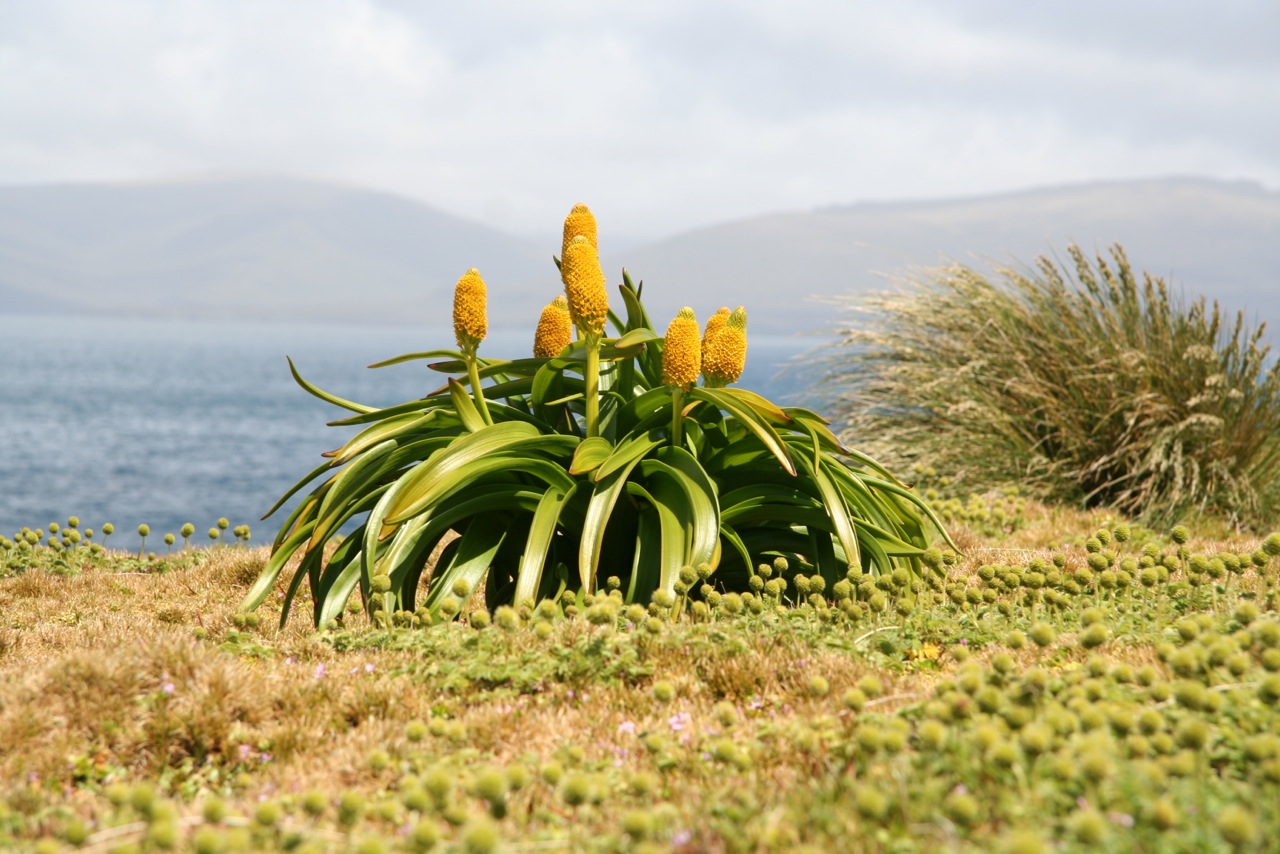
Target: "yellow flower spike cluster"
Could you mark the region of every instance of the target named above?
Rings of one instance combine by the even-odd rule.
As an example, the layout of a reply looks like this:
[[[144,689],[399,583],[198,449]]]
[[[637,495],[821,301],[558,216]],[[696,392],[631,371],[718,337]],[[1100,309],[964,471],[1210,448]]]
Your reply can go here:
[[[669,325],[666,333],[662,357],[663,379],[664,384],[687,389],[696,383],[700,368],[701,356],[701,348],[698,323],[691,307],[683,307]]]
[[[562,251],[562,258],[567,250],[569,243],[576,237],[580,235],[585,237],[598,252],[597,222],[589,208],[585,204],[577,203],[565,220],[564,225]]]
[[[599,335],[603,330],[608,311],[608,300],[605,275],[602,270],[597,251],[585,235],[576,235],[565,245],[561,269],[570,316],[582,334],[590,333]]]
[[[705,364],[708,343],[714,336],[718,332],[723,328],[731,313],[729,307],[720,307],[707,322],[703,336],[701,354],[702,360]]]
[[[567,301],[563,295],[559,295],[543,309],[537,327],[533,349],[534,356],[540,358],[549,358],[558,355],[572,340],[572,323],[569,313]]]
[[[453,324],[458,345],[462,350],[474,349],[487,335],[487,314],[486,309],[487,291],[486,286],[477,269],[472,268],[459,279],[455,288],[453,311]]]
[[[720,386],[734,382],[739,378],[744,368],[747,348],[746,333],[746,313],[743,307],[739,306],[730,314],[723,327],[706,341],[706,351],[702,367],[703,374],[709,385]]]

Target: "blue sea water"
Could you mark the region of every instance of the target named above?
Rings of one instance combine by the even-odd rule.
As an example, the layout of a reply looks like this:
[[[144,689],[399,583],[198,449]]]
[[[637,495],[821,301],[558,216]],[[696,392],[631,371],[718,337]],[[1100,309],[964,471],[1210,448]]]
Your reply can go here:
[[[0,315],[0,534],[10,536],[24,526],[45,528],[74,515],[96,532],[108,521],[117,529],[108,545],[136,549],[138,524],[150,525],[149,549],[163,552],[162,536],[192,522],[199,543],[220,516],[252,527],[254,543],[269,542],[284,515],[258,521],[275,500],[355,431],[324,426],[347,413],[306,394],[293,382],[285,357],[291,355],[304,377],[327,391],[361,403],[383,407],[417,398],[438,386],[442,379],[420,360],[370,371],[366,365],[398,354],[453,346],[451,329],[334,326],[288,323],[219,323]],[[781,403],[807,404],[795,373],[779,370],[814,346],[814,338],[752,336],[743,385]],[[528,353],[530,335],[495,331],[483,345],[482,355],[515,359]]]

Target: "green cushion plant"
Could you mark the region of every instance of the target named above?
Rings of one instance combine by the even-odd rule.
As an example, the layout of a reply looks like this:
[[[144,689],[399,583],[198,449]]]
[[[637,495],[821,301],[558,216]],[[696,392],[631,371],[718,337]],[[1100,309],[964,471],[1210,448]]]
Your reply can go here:
[[[604,576],[616,576],[625,601],[646,603],[660,590],[683,601],[700,578],[725,591],[751,590],[758,562],[775,561],[805,575],[820,574],[829,586],[851,573],[888,573],[900,567],[919,575],[931,530],[947,538],[937,518],[922,500],[873,459],[844,445],[814,411],[782,406],[735,386],[746,356],[745,310],[717,311],[701,337],[692,309],[683,309],[664,337],[655,332],[641,300],[641,288],[623,271],[621,314],[609,309],[591,212],[579,204],[567,219],[559,268],[566,292],[543,310],[531,359],[491,360],[477,354],[487,330],[484,281],[474,269],[462,277],[455,292],[454,323],[458,349],[404,354],[371,367],[428,359],[446,383],[423,398],[381,410],[349,401],[312,386],[289,361],[296,382],[312,394],[353,413],[333,424],[363,428],[280,499],[268,516],[309,485],[314,485],[281,526],[269,562],[241,606],[251,611],[264,601],[296,555],[282,606],[282,625],[304,581],[310,586],[316,626],[340,618],[356,589],[373,621],[386,624],[415,611],[419,621],[457,614],[466,597],[483,588],[487,608],[531,602],[568,592],[594,594]]]

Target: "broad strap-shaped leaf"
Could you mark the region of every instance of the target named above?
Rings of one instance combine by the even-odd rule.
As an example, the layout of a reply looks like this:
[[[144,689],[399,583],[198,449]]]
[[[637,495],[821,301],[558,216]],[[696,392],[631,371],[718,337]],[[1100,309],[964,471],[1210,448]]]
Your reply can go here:
[[[728,394],[726,389],[695,388],[689,392],[688,399],[704,401],[730,414],[757,436],[774,455],[786,471],[793,475],[797,472],[789,449],[770,421],[756,410],[753,405],[741,400],[739,396]]]
[[[544,482],[569,488],[573,481],[563,468],[547,460],[543,453],[568,456],[580,441],[576,437],[540,434],[532,425],[521,422],[500,422],[461,438],[413,470],[403,479],[386,514],[385,523],[393,526],[417,514],[469,482],[485,475],[502,471],[521,472],[536,477]]]
[[[332,464],[326,461],[314,469],[307,475],[290,488],[261,518],[264,520],[270,517],[294,495],[314,479],[332,468]],[[295,509],[294,514],[287,519],[281,530],[286,531],[292,526],[297,510]],[[323,484],[312,492],[315,493],[325,488]],[[277,544],[283,537],[277,536]]]
[[[665,447],[658,452],[655,458],[643,461],[641,467],[649,481],[655,485],[650,489],[656,494],[667,492],[666,487],[656,485],[667,478],[684,494],[690,514],[685,521],[690,533],[687,564],[695,566],[708,562],[714,570],[718,549],[720,514],[716,488],[696,459],[683,448]]]
[[[292,374],[298,385],[313,396],[337,406],[358,413],[368,413],[374,411],[374,408],[353,402],[321,390],[303,378],[290,358],[286,357]]]
[[[584,439],[575,450],[569,470],[570,475],[580,475],[594,472],[613,452],[613,445],[603,437],[596,436]]]
[[[487,426],[470,394],[464,386],[454,378],[449,378],[448,383],[448,390],[455,409],[462,421],[464,428],[472,433],[476,433]]]
[[[533,514],[524,550],[517,571],[515,592],[512,601],[517,604],[535,598],[540,587],[547,554],[559,523],[561,513],[578,484],[567,490],[554,486],[548,487]]]
[[[472,517],[447,565],[437,567],[432,576],[424,604],[434,615],[438,613],[443,600],[450,595],[453,587],[458,580],[466,581],[471,592],[475,592],[485,577],[504,540],[509,527],[509,519],[502,513],[492,513]]]
[[[363,452],[386,441],[434,427],[439,417],[438,412],[434,410],[426,413],[409,413],[393,416],[369,426],[350,439],[341,449],[324,454],[333,457],[331,465],[336,466],[342,465]]]
[[[600,483],[615,472],[625,468],[629,470],[634,464],[647,455],[654,449],[666,443],[667,439],[665,432],[656,428],[641,433],[630,435],[619,443],[608,457],[596,468],[592,479]]]
[[[683,522],[689,510],[688,504],[683,501],[683,493],[669,489],[661,498],[651,493],[640,483],[626,482],[626,489],[628,493],[644,499],[658,517],[660,534],[659,578],[658,589],[672,593],[681,568],[687,564],[686,557],[689,550],[689,534]]]
[[[367,367],[373,369],[400,364],[408,361],[433,358],[453,359],[461,362],[464,358],[463,354],[457,350],[439,349],[435,350],[404,354],[374,363]]]
[[[821,456],[813,459],[805,459],[804,462],[818,489],[833,524],[837,539],[850,559],[850,565],[860,564],[860,552],[855,525],[850,515],[842,493],[824,469]]]
[[[594,477],[595,486],[588,503],[581,531],[579,550],[579,569],[582,591],[593,592],[606,529],[618,498],[624,488],[633,469],[645,455],[666,441],[662,434],[654,430],[641,435],[629,437],[621,443],[610,458],[596,470]]]
[[[241,602],[239,611],[251,611],[256,609],[273,589],[281,571],[296,552],[309,538],[314,526],[314,521],[298,528],[274,551],[260,575]]]

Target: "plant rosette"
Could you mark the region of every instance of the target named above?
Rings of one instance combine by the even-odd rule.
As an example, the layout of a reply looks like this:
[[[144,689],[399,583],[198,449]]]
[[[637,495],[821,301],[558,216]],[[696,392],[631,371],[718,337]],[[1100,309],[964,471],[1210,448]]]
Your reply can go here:
[[[756,566],[782,558],[795,573],[821,574],[829,588],[850,573],[887,574],[902,566],[919,576],[932,531],[951,543],[938,518],[920,497],[869,456],[844,445],[817,413],[780,405],[734,385],[747,355],[746,312],[720,310],[699,340],[693,309],[683,309],[665,336],[656,334],[641,300],[642,288],[623,270],[620,314],[606,305],[591,216],[590,234],[568,235],[585,221],[579,205],[566,222],[565,253],[572,263],[557,261],[567,293],[544,310],[532,358],[495,361],[481,357],[486,287],[475,269],[463,276],[456,293],[454,317],[459,349],[410,353],[374,364],[377,369],[423,359],[445,382],[425,397],[382,409],[355,403],[315,387],[289,362],[295,381],[308,392],[352,414],[331,424],[363,428],[285,494],[267,516],[311,486],[278,530],[267,565],[240,607],[252,611],[268,597],[295,556],[301,557],[287,584],[280,621],[285,622],[304,581],[309,587],[317,627],[340,618],[357,589],[372,621],[387,626],[395,614],[456,615],[469,595],[483,588],[486,608],[523,604],[572,592],[585,600],[608,575],[618,577],[625,602],[647,603],[659,590],[686,599],[694,586],[680,579],[685,568],[726,593],[762,587]]]

